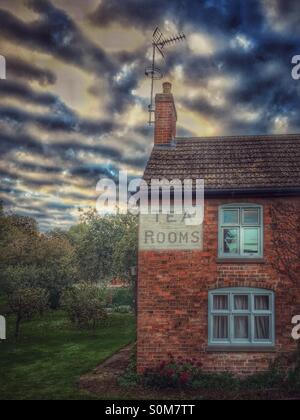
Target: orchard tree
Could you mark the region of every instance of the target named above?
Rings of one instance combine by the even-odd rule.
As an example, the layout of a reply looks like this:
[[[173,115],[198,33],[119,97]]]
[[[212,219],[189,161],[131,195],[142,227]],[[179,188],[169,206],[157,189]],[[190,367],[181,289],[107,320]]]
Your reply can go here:
[[[78,226],[71,228],[69,233],[72,241],[76,249],[78,266],[80,270],[80,275],[83,280],[96,283],[106,283],[113,278],[118,277],[126,279],[130,279],[130,268],[137,265],[138,232],[137,227],[137,217],[129,214],[121,215],[122,214],[101,216],[94,211],[89,211],[81,216],[81,222]]]
[[[95,328],[98,322],[106,319],[107,315],[104,308],[105,296],[105,292],[99,288],[96,284],[82,282],[64,291],[62,298],[62,305],[68,315],[71,322],[80,328],[85,327],[90,327]]]
[[[49,296],[45,289],[37,288],[20,287],[12,291],[9,295],[9,305],[12,312],[16,317],[15,338],[18,339],[20,334],[20,329],[21,323],[25,320],[31,320],[34,316],[38,315],[42,315],[48,308]]]
[[[25,287],[42,288],[47,290],[49,294],[51,305],[55,309],[58,305],[60,296],[64,288],[69,286],[77,280],[77,269],[74,248],[70,242],[67,235],[60,232],[51,232],[46,234],[38,231],[37,225],[34,219],[13,215],[1,215],[0,220],[0,290],[8,292],[17,288]]]

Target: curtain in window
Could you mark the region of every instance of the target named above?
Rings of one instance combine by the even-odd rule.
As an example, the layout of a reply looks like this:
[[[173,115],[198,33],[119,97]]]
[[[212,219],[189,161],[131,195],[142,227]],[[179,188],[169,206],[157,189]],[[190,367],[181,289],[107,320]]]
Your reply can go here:
[[[214,305],[214,310],[228,310],[228,296],[224,295],[215,295],[214,298],[213,307]]]
[[[256,297],[255,295],[255,309],[258,310],[269,310],[269,296],[263,295],[259,296],[258,294]]]
[[[236,310],[248,310],[248,296],[246,295],[236,295],[234,298],[235,311]]]
[[[224,339],[228,338],[229,334],[228,333],[228,317],[226,316],[215,316],[214,318],[213,331],[213,335],[215,339]]]
[[[261,340],[266,340],[270,338],[270,321],[268,316],[258,316],[256,317],[255,318],[255,335],[256,339]]]
[[[249,320],[248,322],[248,317],[244,316],[237,316],[236,318],[235,316],[234,322],[235,338],[238,339],[248,339],[249,335],[248,330]]]

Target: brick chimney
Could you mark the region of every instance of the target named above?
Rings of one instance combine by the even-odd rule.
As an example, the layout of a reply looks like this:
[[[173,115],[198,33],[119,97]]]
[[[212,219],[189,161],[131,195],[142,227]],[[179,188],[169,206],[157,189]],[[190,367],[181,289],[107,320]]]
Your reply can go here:
[[[172,88],[172,84],[166,81],[163,85],[163,93],[157,94],[155,100],[155,125],[154,144],[159,145],[170,144],[176,135],[176,130],[177,114],[173,96],[171,92]]]

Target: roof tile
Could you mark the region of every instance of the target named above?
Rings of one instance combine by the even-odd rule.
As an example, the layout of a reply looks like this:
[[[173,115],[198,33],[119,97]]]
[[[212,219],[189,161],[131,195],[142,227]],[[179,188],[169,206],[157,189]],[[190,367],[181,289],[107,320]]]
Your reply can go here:
[[[154,146],[153,150],[144,174],[144,180],[168,178],[166,179],[204,178],[206,190],[226,190],[278,188],[300,188],[300,134],[294,135],[242,136],[199,138],[177,138],[174,144],[169,146]]]

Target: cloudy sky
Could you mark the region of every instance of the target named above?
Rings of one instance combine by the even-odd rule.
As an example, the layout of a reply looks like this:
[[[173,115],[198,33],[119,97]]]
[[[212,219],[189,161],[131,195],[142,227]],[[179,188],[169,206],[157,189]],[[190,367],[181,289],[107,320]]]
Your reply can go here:
[[[172,82],[179,117],[178,133],[185,136],[210,136],[215,135],[300,132],[300,81],[294,81],[291,76],[291,58],[300,52],[300,2],[295,0],[42,0],[0,0],[0,53],[7,59],[7,80],[0,80],[0,197],[8,208],[21,214],[34,216],[39,222],[41,228],[67,227],[76,220],[79,208],[95,207],[97,181],[103,176],[115,177],[120,169],[128,171],[131,177],[141,175],[152,146],[152,130],[146,125],[150,86],[143,69],[150,63],[152,32],[158,25],[167,36],[178,31],[185,31],[187,42],[168,49],[166,61],[159,63],[164,72],[164,79]],[[156,91],[161,89],[158,82]]]

